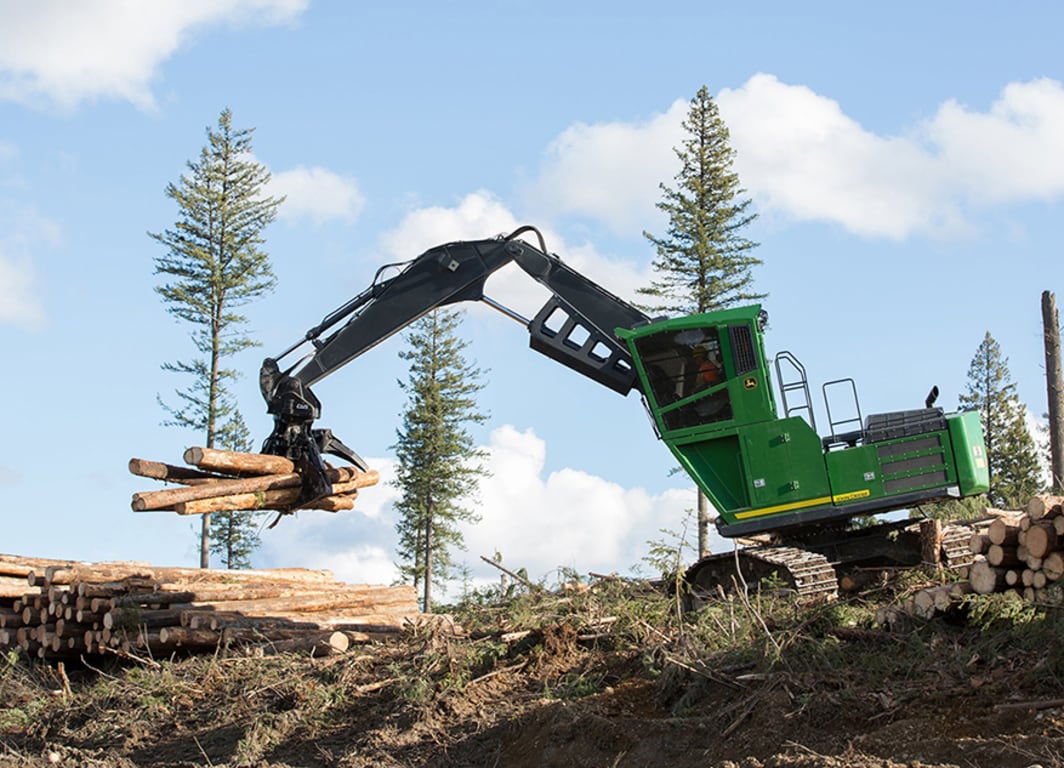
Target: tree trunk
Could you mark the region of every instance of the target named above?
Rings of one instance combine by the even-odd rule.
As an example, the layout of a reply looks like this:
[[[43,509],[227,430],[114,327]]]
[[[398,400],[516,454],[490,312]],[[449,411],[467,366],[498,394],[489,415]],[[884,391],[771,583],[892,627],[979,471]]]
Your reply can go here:
[[[920,522],[920,535],[921,557],[923,565],[936,566],[941,565],[942,530],[941,520],[931,518]]]
[[[709,524],[708,501],[706,496],[701,489],[697,489],[697,515],[698,537],[698,558],[704,557],[710,553],[709,542]]]
[[[430,500],[426,516],[425,535],[424,579],[423,590],[423,612],[427,614],[431,612],[432,559],[433,551],[432,527],[433,523],[432,508],[432,503]]]
[[[1045,340],[1045,346],[1051,462],[1052,488],[1058,492],[1064,492],[1064,379],[1062,379],[1062,368],[1060,324],[1055,302],[1055,294],[1045,290],[1042,295],[1042,309]]]

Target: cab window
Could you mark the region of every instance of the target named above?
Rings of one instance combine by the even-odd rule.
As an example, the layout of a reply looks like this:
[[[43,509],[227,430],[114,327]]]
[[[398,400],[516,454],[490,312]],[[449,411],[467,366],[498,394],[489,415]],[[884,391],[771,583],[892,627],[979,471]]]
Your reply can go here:
[[[721,348],[717,327],[688,329],[654,334],[635,342],[649,381],[652,395],[660,407],[682,400],[724,382],[725,374],[722,362]]]

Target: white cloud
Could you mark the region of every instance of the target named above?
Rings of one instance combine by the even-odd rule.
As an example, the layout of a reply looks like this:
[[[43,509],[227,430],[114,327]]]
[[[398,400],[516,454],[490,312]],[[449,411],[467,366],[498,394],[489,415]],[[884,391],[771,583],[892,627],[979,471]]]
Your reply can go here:
[[[385,260],[398,262],[412,259],[431,247],[459,240],[476,240],[510,234],[523,224],[508,208],[489,192],[483,190],[466,195],[455,207],[430,207],[417,210],[407,215],[398,226],[380,237]],[[601,254],[591,244],[570,245],[556,232],[547,227],[541,227],[547,250],[557,255],[576,270],[612,293],[630,300],[634,298],[638,287],[650,284],[649,268]],[[548,291],[514,264],[503,268],[488,281],[486,293],[495,300],[527,316],[534,314],[549,296]],[[539,248],[535,235],[530,233],[522,237]]]
[[[933,118],[898,136],[878,136],[844,114],[839,104],[803,86],[786,85],[770,75],[758,74],[736,90],[723,89],[717,100],[737,152],[736,168],[761,209],[794,218],[833,221],[862,236],[902,238],[915,234],[950,235],[967,231],[975,215],[986,206],[1055,198],[1064,193],[1064,150],[1058,139],[1064,129],[1064,87],[1051,79],[1008,85],[987,113],[972,112],[949,100]]]
[[[281,219],[310,218],[316,225],[331,220],[354,222],[361,213],[365,200],[355,180],[318,166],[312,167],[299,166],[293,169],[272,174],[268,192],[275,196],[287,196],[277,212]]]
[[[454,207],[433,206],[416,210],[406,215],[397,227],[381,236],[380,243],[388,259],[395,261],[402,261],[412,259],[431,247],[458,240],[482,239],[512,232],[520,225],[512,212],[489,192],[482,190],[467,195]]]
[[[25,103],[52,102],[63,108],[72,108],[85,99],[104,98],[127,100],[144,109],[155,106],[150,84],[160,64],[172,55],[198,29],[223,23],[236,24],[248,23],[277,24],[292,21],[307,7],[309,0],[106,0],[80,0],[74,4],[63,0],[0,0],[0,99]]]
[[[549,577],[558,567],[571,567],[581,572],[629,572],[647,552],[646,541],[662,539],[661,528],[679,530],[687,509],[694,507],[694,489],[670,490],[656,496],[640,488],[627,488],[577,469],[564,469],[544,475],[547,445],[530,430],[521,431],[508,424],[491,432],[486,467],[492,474],[481,482],[478,507],[479,523],[462,525],[467,551],[454,551],[455,562],[467,561],[477,581],[495,580],[499,574],[478,559],[500,552],[506,565],[525,568],[532,578]],[[340,580],[362,583],[390,583],[399,575],[394,563],[396,542],[394,505],[399,491],[390,484],[396,475],[394,459],[376,458],[367,461],[382,474],[381,484],[361,492],[354,511],[333,514],[304,510],[293,519],[283,519],[275,530],[263,532],[263,567],[279,564],[331,569]]]
[[[568,128],[549,144],[539,177],[529,191],[530,204],[551,214],[574,213],[601,219],[619,233],[637,236],[646,228],[660,198],[660,183],[671,182],[677,167],[673,148],[681,143],[683,135],[681,125],[687,110],[687,102],[678,99],[667,112],[638,123],[615,122],[589,125],[580,122]]]
[[[44,310],[36,294],[35,275],[32,266],[27,260],[7,257],[0,245],[0,324],[6,324],[29,329],[39,328],[44,322]]]
[[[877,134],[846,114],[838,102],[801,85],[789,85],[768,74],[758,74],[736,89],[723,89],[715,99],[730,134],[741,182],[762,213],[793,219],[831,221],[861,236],[900,239],[916,234],[950,236],[967,233],[980,213],[990,206],[1058,199],[1064,192],[1064,88],[1059,81],[1045,79],[1007,85],[987,112],[973,111],[953,101],[944,102],[935,115],[894,135]],[[551,142],[538,177],[528,190],[529,203],[552,215],[573,214],[599,219],[621,234],[636,235],[643,229],[653,229],[654,206],[661,198],[659,184],[672,185],[678,165],[672,149],[681,145],[688,102],[679,99],[665,112],[638,123],[574,124]]]
[[[1064,193],[1064,151],[1060,138],[1064,133],[1064,87],[1057,81],[1044,78],[1029,82],[1008,84],[986,114],[975,112],[952,100],[945,103],[924,129],[928,138],[938,148],[942,163],[966,197],[978,203],[991,205],[1042,199],[1054,199]]]
[[[761,211],[777,213],[798,220],[831,220],[860,235],[899,238],[919,230],[958,226],[960,220],[953,201],[945,193],[943,170],[933,156],[912,139],[880,137],[866,130],[845,114],[839,104],[803,86],[785,85],[770,75],[758,74],[737,90],[724,89],[716,99],[737,153],[736,170]]]
[[[561,566],[574,568],[580,572],[627,572],[646,552],[646,541],[662,538],[659,531],[662,527],[678,529],[686,511],[694,505],[693,489],[670,490],[656,497],[641,488],[627,488],[571,467],[544,475],[547,445],[530,429],[522,432],[509,425],[494,430],[490,437],[488,468],[493,475],[481,482],[480,522],[463,527],[471,562],[499,551],[507,565],[525,568],[532,577],[545,576]]]
[[[0,200],[0,257],[0,323],[30,330],[40,329],[45,323],[46,315],[39,293],[34,262],[34,253],[44,246],[54,246],[61,241],[60,229],[57,224],[30,207]]]

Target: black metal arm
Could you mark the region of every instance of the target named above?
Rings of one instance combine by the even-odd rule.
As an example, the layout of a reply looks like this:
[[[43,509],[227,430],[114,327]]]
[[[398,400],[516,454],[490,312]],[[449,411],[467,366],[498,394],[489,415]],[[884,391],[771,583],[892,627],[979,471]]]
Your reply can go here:
[[[506,237],[450,243],[432,248],[410,262],[395,277],[380,279],[382,268],[370,287],[324,318],[299,341],[276,358],[267,358],[260,372],[260,389],[275,420],[275,429],[264,445],[263,452],[289,456],[303,467],[305,502],[331,491],[322,469],[321,453],[332,452],[362,467],[365,462],[326,431],[310,429],[322,408],[309,387],[436,308],[465,301],[483,301],[525,324],[530,334],[530,347],[623,395],[639,385],[628,349],[613,335],[616,327],[632,328],[650,321],[642,311],[600,287],[548,252],[538,230],[524,226]],[[553,293],[551,297],[530,322],[483,295],[487,277],[512,261]],[[278,362],[308,341],[315,351],[283,371]],[[529,231],[538,236],[539,249],[519,237]],[[316,473],[325,485],[307,489]]]

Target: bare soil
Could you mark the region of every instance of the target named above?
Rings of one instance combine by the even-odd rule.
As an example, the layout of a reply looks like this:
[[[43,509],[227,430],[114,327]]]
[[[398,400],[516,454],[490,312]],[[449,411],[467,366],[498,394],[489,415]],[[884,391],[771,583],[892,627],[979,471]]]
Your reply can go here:
[[[131,658],[42,665],[9,658],[0,668],[0,766],[260,766],[306,768],[321,766],[458,766],[553,767],[901,768],[1064,766],[1064,655],[1058,646],[1059,620],[1043,614],[1023,624],[1011,619],[985,624],[931,622],[888,633],[876,629],[841,631],[836,621],[811,622],[806,615],[788,626],[769,616],[762,627],[743,627],[734,646],[715,649],[693,630],[671,630],[639,615],[603,624],[604,606],[567,613],[556,608],[540,613],[541,625],[513,633],[512,617],[495,616],[495,628],[458,636],[433,628],[331,657],[260,656],[232,650],[212,656],[156,660]]]

